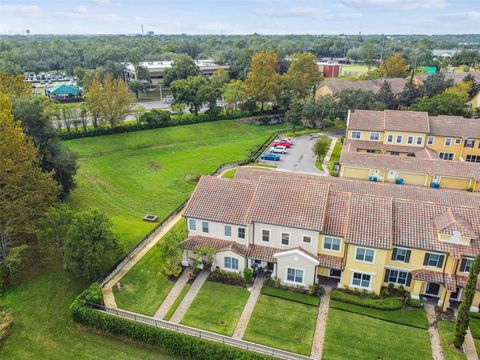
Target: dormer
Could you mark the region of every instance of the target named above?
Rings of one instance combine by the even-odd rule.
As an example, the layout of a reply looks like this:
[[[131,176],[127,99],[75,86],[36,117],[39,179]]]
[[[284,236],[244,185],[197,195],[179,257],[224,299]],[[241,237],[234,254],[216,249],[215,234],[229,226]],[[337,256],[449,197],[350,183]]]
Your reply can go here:
[[[477,236],[473,227],[468,221],[456,213],[450,208],[448,210],[433,218],[434,227],[436,229],[439,241],[447,242],[460,245],[470,245],[472,239],[476,238]]]

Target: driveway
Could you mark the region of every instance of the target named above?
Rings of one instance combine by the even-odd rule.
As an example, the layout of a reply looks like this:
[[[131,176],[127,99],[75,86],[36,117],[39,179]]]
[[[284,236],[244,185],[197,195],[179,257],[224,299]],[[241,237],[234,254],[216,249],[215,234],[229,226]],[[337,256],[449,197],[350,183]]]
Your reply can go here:
[[[319,134],[311,134],[293,138],[294,144],[289,150],[287,154],[281,154],[281,161],[271,161],[263,160],[259,158],[258,162],[260,163],[277,165],[278,168],[293,171],[317,173],[318,174],[322,174],[324,173],[315,167],[315,155],[313,149],[314,140],[320,136]],[[269,153],[270,146],[264,151]]]

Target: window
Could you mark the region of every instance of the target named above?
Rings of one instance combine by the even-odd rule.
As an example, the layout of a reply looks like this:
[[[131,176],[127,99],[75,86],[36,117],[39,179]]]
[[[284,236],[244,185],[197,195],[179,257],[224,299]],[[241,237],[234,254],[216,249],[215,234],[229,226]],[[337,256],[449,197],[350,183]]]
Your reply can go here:
[[[464,143],[464,147],[473,148],[475,143],[475,140],[473,139],[466,139]]]
[[[454,153],[450,153],[440,152],[439,154],[439,158],[445,160],[453,160],[454,158]]]
[[[196,231],[196,220],[192,219],[189,219],[189,229],[192,231]]]
[[[232,227],[229,225],[225,225],[224,228],[224,233],[226,237],[231,237],[232,231]]]
[[[394,142],[393,141],[393,135],[389,134],[387,138],[387,142],[390,143]]]
[[[408,136],[407,141],[408,144],[413,144],[414,138],[413,136]]]
[[[287,268],[287,281],[302,284],[303,282],[303,270],[296,269],[292,268]]]
[[[224,268],[232,270],[239,270],[239,266],[238,259],[231,257],[225,257],[224,260]]]
[[[351,134],[351,138],[354,139],[360,139],[361,137],[361,132],[359,131],[352,131]]]
[[[241,239],[245,239],[245,228],[241,227],[239,227],[238,230],[238,238]]]
[[[391,151],[390,154],[391,155],[395,156],[399,156],[400,154],[400,153],[395,151]]]
[[[434,143],[435,137],[433,136],[429,136],[428,139],[427,144],[429,145],[433,145]]]
[[[409,286],[408,276],[408,272],[398,270],[388,269],[386,271],[385,282],[392,283],[398,285],[405,285]]]
[[[444,256],[439,254],[431,253],[427,253],[425,254],[424,265],[426,265],[427,266],[441,268],[443,264],[444,258]]]
[[[455,141],[455,145],[460,145],[462,141],[462,139],[460,138],[456,138]]]
[[[341,278],[341,270],[330,269],[330,277],[339,278]]]
[[[289,233],[281,233],[281,244],[287,246],[289,245],[290,235]]]
[[[262,232],[262,241],[265,242],[270,242],[270,230],[263,229]]]
[[[379,139],[379,133],[377,132],[371,132],[370,135],[370,140],[374,141],[378,141]]]
[[[473,261],[473,259],[471,258],[463,258],[461,262],[460,268],[460,272],[470,272]]]
[[[397,135],[396,139],[396,143],[399,144],[401,144],[403,139],[404,138],[400,135]]]
[[[353,274],[352,281],[352,285],[358,287],[369,289],[370,287],[371,275],[360,273],[354,272]]]
[[[207,233],[209,232],[209,223],[204,221],[202,223],[202,232]]]
[[[356,251],[355,260],[359,261],[373,263],[374,261],[375,251],[376,250],[358,247],[357,246]]]
[[[397,261],[408,263],[410,259],[411,252],[410,250],[398,248],[394,248],[392,255],[392,260]]]
[[[423,138],[419,136],[418,138],[417,136],[417,140],[416,144],[418,145],[422,145],[423,141]]]
[[[447,137],[448,138],[445,138],[444,146],[449,147],[451,146],[451,143],[452,139]]]
[[[480,156],[478,155],[467,155],[466,157],[466,161],[469,162],[476,162],[480,163]]]
[[[340,239],[326,236],[325,235],[323,245],[323,249],[330,250],[338,252],[340,251],[341,242]]]
[[[305,234],[302,238],[303,243],[311,243],[312,241],[312,240],[311,236],[306,236]]]

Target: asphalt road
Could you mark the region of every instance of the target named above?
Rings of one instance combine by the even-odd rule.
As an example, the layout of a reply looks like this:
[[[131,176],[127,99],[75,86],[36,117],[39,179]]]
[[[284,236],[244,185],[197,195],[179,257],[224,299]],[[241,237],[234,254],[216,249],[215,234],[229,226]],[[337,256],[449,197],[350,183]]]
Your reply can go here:
[[[281,154],[281,161],[271,161],[263,160],[259,158],[258,162],[261,163],[277,165],[278,168],[293,171],[309,172],[321,174],[324,173],[315,167],[315,155],[313,151],[313,146],[315,139],[319,137],[319,134],[311,134],[293,138],[294,144],[291,148],[287,150],[287,154]],[[269,153],[270,146],[264,151]]]

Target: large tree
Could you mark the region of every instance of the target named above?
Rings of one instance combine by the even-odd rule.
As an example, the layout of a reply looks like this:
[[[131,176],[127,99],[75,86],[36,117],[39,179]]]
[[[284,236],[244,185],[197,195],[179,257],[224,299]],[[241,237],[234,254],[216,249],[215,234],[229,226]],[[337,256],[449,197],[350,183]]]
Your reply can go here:
[[[194,60],[188,55],[182,54],[177,57],[173,62],[172,66],[164,71],[165,72],[163,80],[163,84],[168,87],[176,80],[186,79],[191,76],[195,76],[200,74],[199,69]]]
[[[181,264],[183,252],[183,248],[181,243],[186,237],[186,232],[181,230],[176,229],[172,229],[162,240],[158,246],[160,251],[160,262],[162,265],[162,270],[166,275],[177,276],[179,275],[182,269],[182,264]]]
[[[130,108],[134,101],[133,97],[124,81],[120,78],[114,78],[108,73],[103,80],[102,88],[103,92],[101,99],[101,117],[113,127],[126,119],[126,118],[131,112]]]
[[[379,90],[375,96],[376,101],[381,103],[388,109],[396,109],[398,105],[398,102],[395,96],[392,91],[391,83],[387,81],[384,81],[381,86]]]
[[[405,78],[408,74],[408,66],[405,60],[399,53],[390,57],[383,61],[380,65],[380,69],[383,73],[385,78]]]
[[[175,80],[171,85],[172,93],[175,99],[175,102],[184,103],[188,105],[191,112],[197,115],[199,111],[202,107],[206,100],[204,96],[204,87],[208,86],[208,82],[203,76],[200,75],[196,76],[192,76],[186,79]]]
[[[448,88],[454,85],[453,79],[446,79],[444,73],[435,73],[437,74],[432,74],[427,77],[423,82],[420,88],[424,96],[431,97],[441,93]]]
[[[416,101],[410,108],[411,110],[418,111],[423,111],[428,112],[430,116],[445,115],[470,116],[469,109],[465,105],[465,103],[461,97],[457,95],[452,93],[447,93],[445,92],[434,96],[435,97],[430,98],[423,98]]]
[[[225,84],[222,89],[222,96],[223,100],[227,103],[227,109],[233,108],[233,110],[237,110],[238,104],[242,103],[247,100],[247,95],[244,90],[244,83],[240,80],[232,80]]]
[[[407,108],[411,106],[415,101],[421,97],[421,93],[422,93],[421,89],[412,81],[410,81],[405,84],[404,88],[400,94],[398,96],[399,105],[404,107]]]
[[[280,74],[277,73],[278,61],[276,53],[272,51],[259,51],[253,56],[250,68],[245,83],[246,92],[251,96],[253,100],[260,103],[262,111],[263,111],[265,103],[270,101],[274,101],[277,94],[281,88],[281,79]]]
[[[318,83],[321,79],[321,74],[314,55],[310,53],[296,53],[292,55],[292,61],[284,78],[286,87],[293,92],[295,96],[303,97],[307,96]]]

